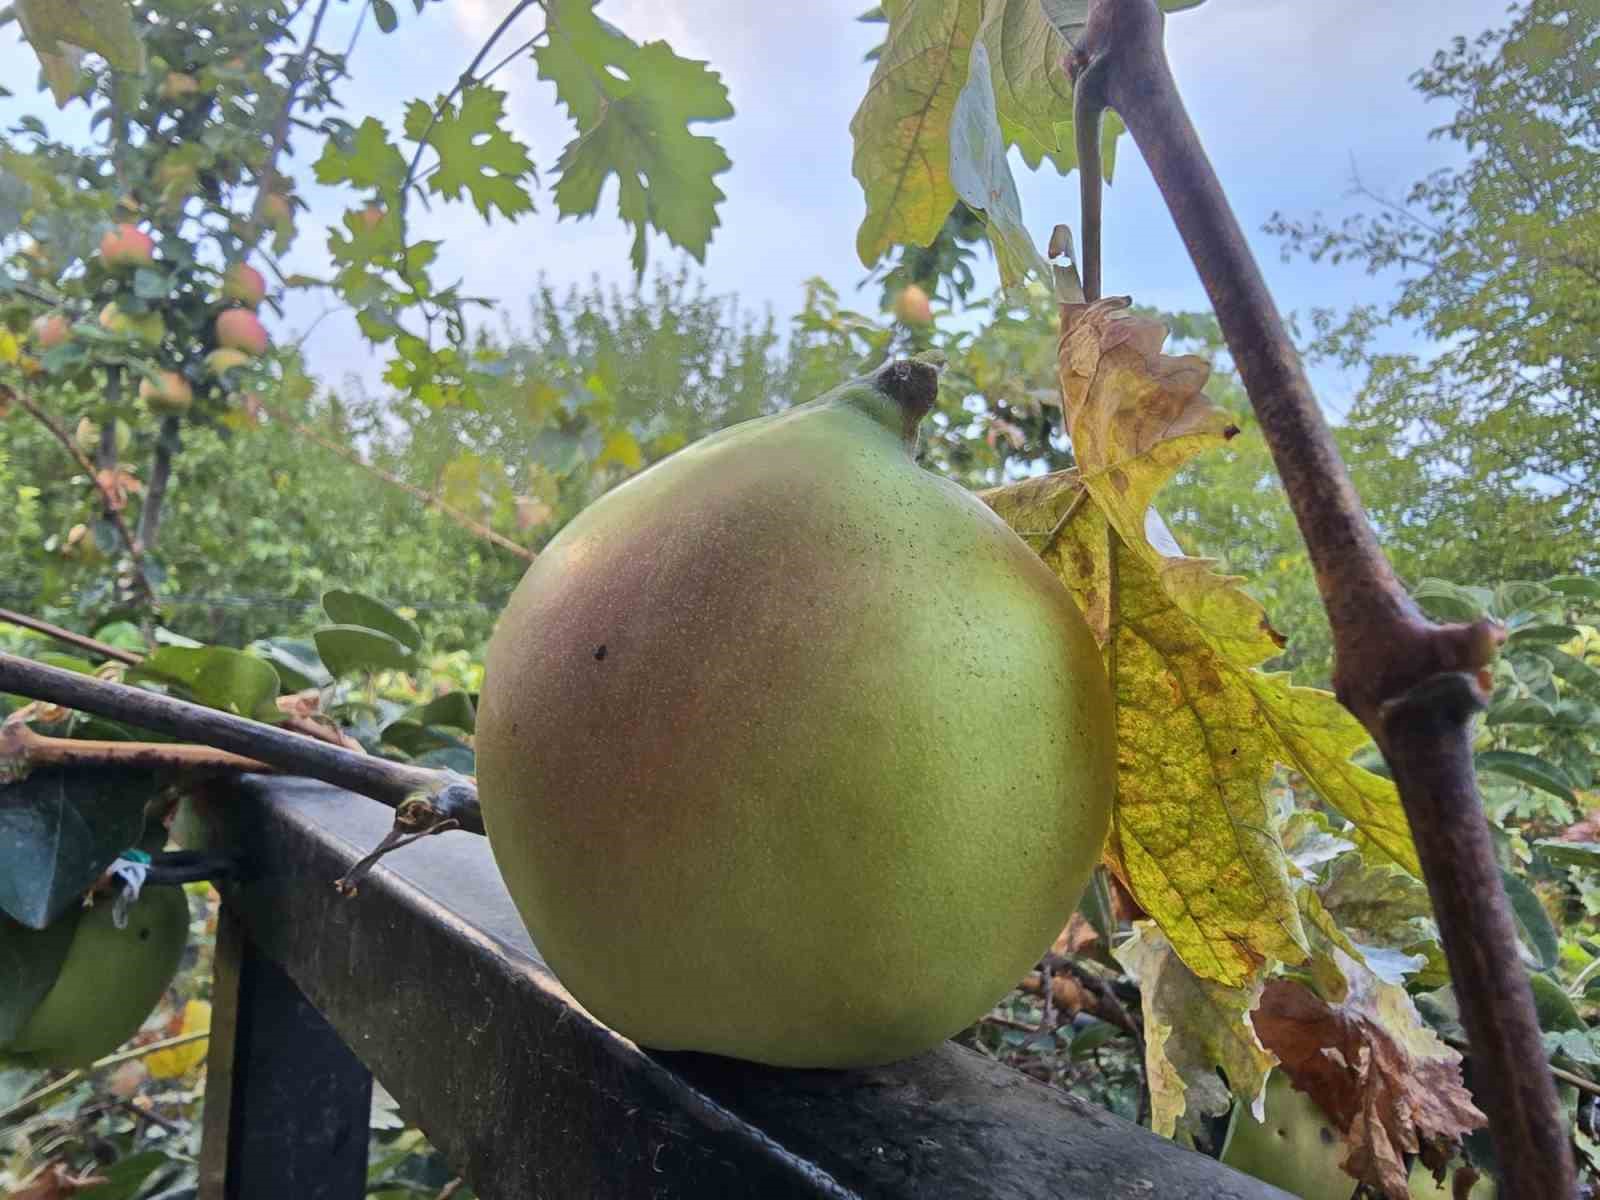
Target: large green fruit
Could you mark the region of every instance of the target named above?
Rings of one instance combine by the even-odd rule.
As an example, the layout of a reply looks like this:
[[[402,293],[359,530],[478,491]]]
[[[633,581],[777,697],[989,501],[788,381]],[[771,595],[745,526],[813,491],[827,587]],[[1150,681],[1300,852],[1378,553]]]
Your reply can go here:
[[[177,971],[188,934],[189,910],[182,888],[152,886],[130,907],[125,928],[115,928],[110,900],[104,901],[78,916],[76,930],[56,981],[3,1054],[26,1067],[83,1067],[118,1048],[136,1032],[159,1001]]]
[[[887,1062],[927,1049],[982,1016],[1037,960],[1068,919],[1103,844],[1115,763],[1111,703],[1097,645],[1068,593],[1028,547],[973,495],[916,465],[911,450],[938,385],[933,367],[901,361],[794,410],[726,429],[661,462],[591,505],[538,556],[499,622],[489,650],[476,742],[481,803],[496,861],[534,939],[563,984],[596,1016],[647,1047],[708,1051],[781,1065],[839,1067]]]
[[[1342,1137],[1313,1099],[1295,1088],[1282,1070],[1274,1072],[1267,1085],[1264,1107],[1265,1122],[1257,1123],[1244,1105],[1236,1104],[1221,1156],[1221,1162],[1305,1200],[1350,1200],[1357,1182],[1339,1166],[1347,1151]]]

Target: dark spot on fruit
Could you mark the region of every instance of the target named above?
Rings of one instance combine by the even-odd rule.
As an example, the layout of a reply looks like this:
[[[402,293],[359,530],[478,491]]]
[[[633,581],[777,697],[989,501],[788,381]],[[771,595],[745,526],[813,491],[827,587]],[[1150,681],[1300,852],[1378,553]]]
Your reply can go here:
[[[1319,1131],[1321,1139],[1325,1145],[1332,1145],[1335,1139],[1333,1132],[1326,1126],[1322,1126]]]
[[[594,657],[597,661],[601,661],[605,659],[607,655],[607,648],[605,644],[600,644],[594,652]]]
[[[147,941],[151,935],[151,929],[145,928],[140,930],[139,935],[139,941]]]

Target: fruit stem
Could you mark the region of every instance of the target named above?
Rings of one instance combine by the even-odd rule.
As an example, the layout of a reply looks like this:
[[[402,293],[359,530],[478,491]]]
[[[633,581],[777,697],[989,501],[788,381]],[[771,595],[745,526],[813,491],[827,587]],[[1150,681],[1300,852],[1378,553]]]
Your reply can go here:
[[[937,398],[939,376],[943,365],[941,356],[930,355],[891,361],[867,376],[873,400],[880,397],[889,401],[887,405],[868,401],[863,407],[876,419],[898,434],[909,449],[915,449],[922,420],[932,408]]]

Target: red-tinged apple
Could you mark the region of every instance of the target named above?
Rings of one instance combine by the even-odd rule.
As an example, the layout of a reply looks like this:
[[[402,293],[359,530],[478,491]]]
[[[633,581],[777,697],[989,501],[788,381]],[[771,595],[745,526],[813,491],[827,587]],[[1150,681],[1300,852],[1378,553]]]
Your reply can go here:
[[[59,313],[52,313],[35,318],[31,328],[34,340],[41,349],[48,350],[63,344],[71,337],[71,326],[66,317]]]
[[[140,382],[139,396],[153,414],[163,417],[181,415],[189,410],[193,402],[192,387],[182,375],[174,371],[162,371],[156,380],[146,378]]]
[[[242,308],[226,310],[218,316],[215,323],[216,338],[219,346],[244,352],[253,356],[258,356],[266,351],[269,341],[266,329],[252,311]]]
[[[124,223],[114,227],[102,237],[99,248],[101,259],[107,267],[115,268],[146,266],[154,263],[154,242],[149,236],[135,226]]]
[[[372,204],[357,212],[356,217],[357,221],[366,232],[371,232],[380,224],[386,215],[386,211],[383,206]]]
[[[254,309],[260,305],[266,294],[266,282],[260,271],[240,262],[229,268],[224,276],[222,293],[225,299],[238,302]]]
[[[269,223],[275,225],[279,225],[292,220],[292,209],[288,199],[280,193],[269,193],[262,199],[260,209],[261,217]]]

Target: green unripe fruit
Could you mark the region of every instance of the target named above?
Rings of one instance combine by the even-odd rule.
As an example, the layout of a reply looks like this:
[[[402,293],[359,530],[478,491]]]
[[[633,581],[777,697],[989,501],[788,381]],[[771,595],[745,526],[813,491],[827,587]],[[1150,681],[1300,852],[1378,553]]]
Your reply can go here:
[[[73,940],[54,984],[4,1053],[21,1065],[37,1068],[84,1067],[118,1048],[139,1029],[174,978],[188,937],[189,909],[181,888],[151,887],[129,909],[126,927],[118,930],[112,922],[113,906],[109,899],[78,915]]]
[[[219,378],[228,371],[248,365],[253,360],[252,356],[240,350],[228,348],[220,348],[209,353],[205,359],[208,372],[212,375]]]
[[[80,419],[74,434],[75,441],[81,451],[91,458],[98,453],[101,441],[101,425],[86,417]],[[124,422],[117,420],[114,426],[115,447],[119,456],[125,452],[131,440],[132,432]]]
[[[797,409],[727,429],[666,459],[591,505],[539,555],[500,620],[489,649],[476,740],[480,796],[492,848],[511,894],[546,961],[591,1013],[647,1047],[707,1051],[786,1066],[843,1067],[887,1062],[926,1050],[979,1018],[1033,966],[1067,921],[1103,845],[1115,763],[1111,702],[1097,645],[1067,591],[1027,546],[972,494],[916,465],[911,449],[938,387],[933,367],[901,361]]]
[[[1295,1089],[1285,1072],[1278,1070],[1269,1078],[1264,1103],[1265,1123],[1257,1123],[1245,1105],[1236,1103],[1220,1159],[1224,1164],[1307,1200],[1351,1200],[1357,1182],[1339,1166],[1348,1152],[1342,1136],[1311,1097]]]
[[[107,332],[132,337],[153,345],[158,343],[164,338],[166,331],[165,325],[159,313],[151,312],[138,316],[131,316],[123,312],[114,301],[103,307],[98,317],[98,322]]]

